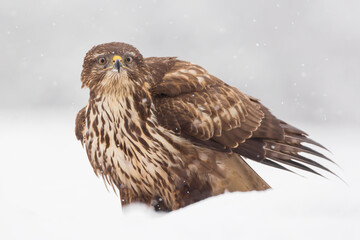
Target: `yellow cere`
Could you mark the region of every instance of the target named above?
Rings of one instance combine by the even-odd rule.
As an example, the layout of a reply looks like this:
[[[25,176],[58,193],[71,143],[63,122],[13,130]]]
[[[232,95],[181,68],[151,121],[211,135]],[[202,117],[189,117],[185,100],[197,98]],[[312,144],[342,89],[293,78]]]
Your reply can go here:
[[[118,60],[122,63],[123,60],[121,56],[115,55],[112,60],[112,61],[114,64],[116,60]]]

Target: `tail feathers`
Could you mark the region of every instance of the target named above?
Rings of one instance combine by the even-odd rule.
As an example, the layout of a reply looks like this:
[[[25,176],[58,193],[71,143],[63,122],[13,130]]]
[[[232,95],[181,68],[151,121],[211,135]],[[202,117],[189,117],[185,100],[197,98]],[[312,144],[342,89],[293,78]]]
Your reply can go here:
[[[206,149],[201,149],[202,160],[193,162],[189,167],[191,170],[189,176],[183,176],[184,181],[180,181],[175,195],[177,196],[175,205],[170,207],[172,209],[176,209],[180,207],[184,207],[188,205],[212,196],[216,196],[227,191],[231,192],[238,191],[262,191],[270,188],[271,187],[246,163],[239,154],[232,153],[227,153],[214,151]],[[181,172],[180,169],[174,169],[174,173]],[[205,158],[203,154],[208,155]]]
[[[238,154],[227,154],[227,158],[223,159],[220,163],[218,163],[220,173],[224,177],[213,176],[210,182],[213,190],[213,195],[217,195],[222,193],[226,191],[232,192],[237,191],[250,191],[254,190],[259,191],[265,190],[271,188]]]

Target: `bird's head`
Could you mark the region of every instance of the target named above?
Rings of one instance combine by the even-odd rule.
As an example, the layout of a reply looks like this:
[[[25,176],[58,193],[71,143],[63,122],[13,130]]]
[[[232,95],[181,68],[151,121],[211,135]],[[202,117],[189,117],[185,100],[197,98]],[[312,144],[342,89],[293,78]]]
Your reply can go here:
[[[141,85],[145,79],[148,71],[144,61],[143,57],[137,49],[129,44],[118,42],[113,42],[95,46],[89,51],[87,53],[84,59],[83,68],[81,75],[82,87],[88,87],[91,91],[103,93],[120,92],[129,90],[133,91],[136,87]]]

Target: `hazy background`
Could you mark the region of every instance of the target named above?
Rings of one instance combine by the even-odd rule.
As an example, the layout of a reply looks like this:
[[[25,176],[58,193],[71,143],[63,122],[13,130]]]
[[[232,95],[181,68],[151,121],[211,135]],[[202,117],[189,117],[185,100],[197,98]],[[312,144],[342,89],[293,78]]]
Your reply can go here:
[[[1,1],[0,12],[0,39],[1,65],[0,108],[80,108],[87,103],[88,91],[80,89],[80,75],[84,55],[93,45],[114,41],[122,41],[132,44],[138,48],[145,57],[154,56],[175,56],[199,64],[223,80],[236,86],[241,90],[260,99],[277,114],[286,119],[296,119],[318,123],[324,122],[354,124],[360,124],[360,111],[355,107],[360,101],[359,92],[360,86],[360,1],[354,1],[216,1],[30,1]]]
[[[358,229],[360,220],[360,160],[358,152],[360,144],[360,109],[360,1],[300,1],[263,0],[233,1],[84,1],[0,1],[0,239],[201,239],[359,239]],[[303,129],[331,150],[332,154],[324,152],[339,164],[341,169],[325,161],[321,162],[343,178],[347,184],[327,173],[327,179],[304,173],[306,178],[251,162],[248,162],[274,189],[266,192],[230,193],[209,199],[166,215],[155,215],[145,207],[135,208],[123,215],[117,195],[107,191],[101,179],[95,177],[84,150],[74,136],[74,122],[77,111],[88,102],[88,89],[80,89],[80,76],[84,54],[94,45],[112,41],[122,41],[135,45],[144,56],[177,56],[205,67],[210,73],[260,99],[279,117]]]

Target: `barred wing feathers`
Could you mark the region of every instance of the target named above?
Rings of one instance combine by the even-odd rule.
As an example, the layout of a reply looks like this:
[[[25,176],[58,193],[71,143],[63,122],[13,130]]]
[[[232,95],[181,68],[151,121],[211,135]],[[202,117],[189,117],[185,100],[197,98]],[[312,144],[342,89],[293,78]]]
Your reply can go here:
[[[310,165],[331,172],[331,171],[315,161],[298,154],[303,152],[329,160],[326,156],[302,144],[308,143],[322,147],[320,144],[308,138],[306,133],[278,119],[264,106],[256,99],[242,93],[237,89],[228,85],[209,73],[200,66],[173,58],[150,58],[147,63],[156,77],[153,83],[151,91],[158,121],[161,125],[179,135],[190,140],[195,144],[200,145],[219,151],[231,151],[258,162],[282,169],[289,170],[282,165],[287,165],[321,175],[307,165]]]
[[[206,141],[211,140],[221,145],[224,149],[229,148],[234,148],[251,136],[252,132],[256,130],[260,125],[264,115],[259,106],[254,104],[243,94],[235,88],[227,85],[215,77],[210,75],[202,67],[185,62],[177,61],[172,69],[164,75],[163,80],[153,87],[152,91],[155,96],[153,100],[157,111],[157,116],[158,120],[162,125],[180,135],[191,137],[197,140]]]

